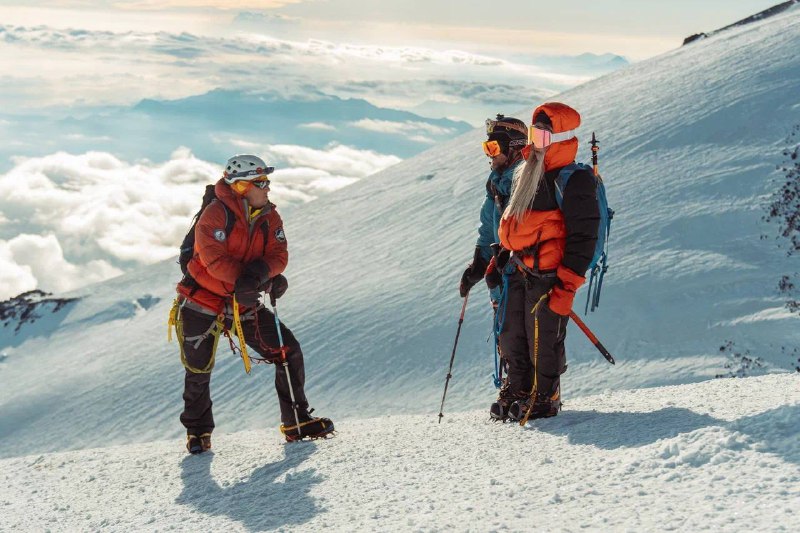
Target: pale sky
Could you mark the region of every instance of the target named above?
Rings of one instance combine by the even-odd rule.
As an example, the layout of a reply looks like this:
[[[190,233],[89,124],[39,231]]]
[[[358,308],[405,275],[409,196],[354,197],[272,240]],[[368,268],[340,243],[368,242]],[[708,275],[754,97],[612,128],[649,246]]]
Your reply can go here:
[[[686,35],[720,28],[776,4],[776,0],[639,1],[629,0],[561,0],[557,2],[462,0],[60,0],[38,1],[0,0],[0,137],[5,138],[0,163],[0,299],[34,288],[62,291],[115,275],[132,267],[173,256],[197,204],[197,192],[219,172],[219,162],[206,160],[210,153],[247,151],[261,154],[279,167],[273,192],[282,205],[305,201],[400,161],[395,150],[401,142],[448,137],[422,119],[447,117],[477,126],[494,113],[529,109],[555,94],[627,65],[614,54],[635,62],[679,48]],[[206,106],[194,98],[219,90],[280,100],[291,113],[316,97],[354,99],[392,111],[393,120],[340,117],[341,127],[365,132],[344,143],[310,146],[313,128],[331,129],[317,110],[294,116],[301,134],[290,142],[290,131],[272,132],[257,120],[246,134],[227,131],[229,106]],[[218,121],[193,143],[135,111],[142,99],[180,100],[189,118]],[[123,123],[118,131],[94,130],[99,118],[110,116],[146,131],[138,155],[123,156],[114,140],[129,136]],[[167,160],[146,150],[150,144],[173,152]],[[384,144],[372,146],[366,140],[382,135]],[[420,151],[437,141],[423,141]]]
[[[33,3],[16,0],[0,0],[0,20],[5,24],[115,31],[170,31],[222,36],[233,31],[230,24],[240,12],[246,11],[254,15],[251,20],[259,20],[263,32],[294,40],[313,39],[391,46],[416,45],[454,47],[473,52],[497,53],[503,50],[545,54],[614,53],[637,61],[679,46],[683,38],[693,33],[715,29],[777,4],[779,0],[680,0],[662,1],[624,0],[537,2],[530,0],[509,0],[501,3],[482,0],[107,0],[47,0]]]

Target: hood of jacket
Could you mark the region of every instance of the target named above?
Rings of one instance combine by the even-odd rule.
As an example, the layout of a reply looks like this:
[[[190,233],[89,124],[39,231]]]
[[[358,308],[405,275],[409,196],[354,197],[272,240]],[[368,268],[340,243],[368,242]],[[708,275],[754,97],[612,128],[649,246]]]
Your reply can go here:
[[[565,104],[557,102],[550,102],[538,106],[534,111],[532,117],[532,124],[540,113],[545,113],[550,120],[554,133],[560,133],[576,129],[580,126],[581,122],[580,114],[576,110]],[[568,140],[552,144],[545,151],[545,171],[566,166],[575,160],[578,149],[578,139],[576,137]]]

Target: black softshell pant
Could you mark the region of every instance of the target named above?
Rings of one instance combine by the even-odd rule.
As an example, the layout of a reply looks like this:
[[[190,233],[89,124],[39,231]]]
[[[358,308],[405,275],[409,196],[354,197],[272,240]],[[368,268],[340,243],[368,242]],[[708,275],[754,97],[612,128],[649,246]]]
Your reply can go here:
[[[501,352],[508,363],[509,397],[527,397],[533,390],[534,380],[536,384],[536,393],[552,395],[560,386],[560,376],[566,369],[566,359],[564,343],[568,317],[559,315],[550,310],[546,298],[536,307],[537,302],[551,289],[555,282],[555,278],[536,278],[528,277],[517,271],[509,276],[505,303],[500,304],[501,310],[505,304],[505,314],[499,340]],[[532,313],[535,306],[536,312]]]
[[[196,373],[186,370],[185,374],[184,403],[184,410],[179,419],[187,430],[187,434],[200,434],[213,431],[214,425],[210,387],[211,373]],[[248,347],[267,359],[273,359],[280,356],[276,353],[280,346],[273,312],[261,307],[255,315],[256,319],[242,320],[242,328]],[[287,351],[287,359],[294,395],[300,415],[305,415],[308,405],[304,392],[305,375],[303,355],[298,342],[290,330],[281,323],[281,331]],[[275,386],[279,402],[282,424],[295,425],[294,413],[287,379],[284,367],[279,361],[276,365]],[[185,338],[204,334],[215,323],[216,317],[187,308],[182,308],[181,313]],[[196,369],[206,368],[212,354],[213,336],[209,336],[196,347],[193,342],[184,340],[183,346],[188,365]],[[256,323],[263,342],[271,351],[262,348],[256,336]],[[218,351],[227,348],[221,334]],[[231,324],[229,319],[225,325],[230,328]]]

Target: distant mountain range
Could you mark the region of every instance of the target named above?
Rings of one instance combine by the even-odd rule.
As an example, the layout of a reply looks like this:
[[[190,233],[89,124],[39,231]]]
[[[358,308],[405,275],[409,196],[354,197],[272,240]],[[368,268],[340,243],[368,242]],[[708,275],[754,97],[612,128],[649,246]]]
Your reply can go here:
[[[279,144],[299,145],[318,149],[336,143],[406,158],[471,129],[469,123],[444,118],[434,119],[406,111],[377,107],[362,99],[343,98],[310,92],[307,99],[285,98],[278,94],[216,89],[204,94],[176,100],[146,99],[131,107],[111,107],[91,109],[81,115],[58,119],[42,116],[0,115],[0,123],[7,132],[14,132],[15,143],[5,143],[0,149],[0,160],[6,163],[11,155],[36,156],[56,150],[79,152],[90,150],[108,151],[122,158],[160,160],[167,159],[177,147],[186,146],[203,160],[222,161],[241,148],[241,141],[256,145]]]

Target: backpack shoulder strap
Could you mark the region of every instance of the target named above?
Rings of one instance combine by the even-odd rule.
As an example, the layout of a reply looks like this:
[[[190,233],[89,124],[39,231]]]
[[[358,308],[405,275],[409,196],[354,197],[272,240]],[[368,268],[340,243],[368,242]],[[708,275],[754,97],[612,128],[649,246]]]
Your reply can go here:
[[[236,216],[226,204],[217,198],[211,199],[211,201],[207,207],[209,207],[215,203],[220,204],[223,209],[225,216],[226,223],[225,224],[225,234],[226,238],[230,236],[236,221]]]
[[[225,203],[218,199],[216,201],[220,203],[224,210],[226,218],[225,232],[226,238],[230,236],[236,221],[235,215]]]
[[[564,193],[570,178],[577,170],[584,170],[588,172],[594,177],[594,173],[592,167],[585,164],[573,162],[560,170],[558,175],[555,180],[555,185],[556,189],[555,194],[559,209],[562,208]]]

